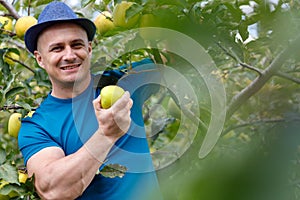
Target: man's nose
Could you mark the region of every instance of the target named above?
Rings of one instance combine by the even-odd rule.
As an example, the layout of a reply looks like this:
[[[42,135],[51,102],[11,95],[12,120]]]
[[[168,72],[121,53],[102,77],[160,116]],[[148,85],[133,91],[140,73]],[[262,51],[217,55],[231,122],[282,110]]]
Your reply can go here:
[[[68,45],[65,49],[64,61],[65,60],[66,60],[70,61],[76,59],[76,55],[73,49],[69,46]]]

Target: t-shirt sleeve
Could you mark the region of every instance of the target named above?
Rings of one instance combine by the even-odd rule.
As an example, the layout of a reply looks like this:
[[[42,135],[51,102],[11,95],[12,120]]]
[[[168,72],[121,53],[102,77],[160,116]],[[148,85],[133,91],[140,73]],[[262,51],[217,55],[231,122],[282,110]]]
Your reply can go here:
[[[53,147],[51,146],[60,147],[47,133],[42,127],[41,125],[37,123],[34,119],[30,118],[26,118],[21,121],[23,122],[22,123],[21,128],[18,137],[18,142],[19,148],[23,156],[24,160],[24,164],[26,165],[29,158],[39,151],[47,147]]]

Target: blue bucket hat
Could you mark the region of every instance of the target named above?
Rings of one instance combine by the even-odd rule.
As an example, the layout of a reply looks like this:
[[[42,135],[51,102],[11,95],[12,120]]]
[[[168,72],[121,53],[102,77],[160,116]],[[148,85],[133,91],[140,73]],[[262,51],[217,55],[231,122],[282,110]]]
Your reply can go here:
[[[38,18],[38,23],[35,25],[31,27],[26,31],[24,39],[25,40],[25,44],[29,51],[32,53],[37,49],[37,40],[39,36],[40,33],[46,28],[54,24],[60,23],[63,22],[71,22],[79,25],[85,29],[87,33],[88,39],[90,41],[92,41],[95,34],[96,28],[94,23],[90,20],[86,18],[78,18],[77,16],[72,9],[65,4],[66,3],[60,2],[55,1],[48,4],[41,13]]]

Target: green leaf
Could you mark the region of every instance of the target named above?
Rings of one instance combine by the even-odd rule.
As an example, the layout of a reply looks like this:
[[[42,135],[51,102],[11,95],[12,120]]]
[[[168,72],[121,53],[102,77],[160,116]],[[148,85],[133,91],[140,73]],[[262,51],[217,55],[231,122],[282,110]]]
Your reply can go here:
[[[249,16],[247,16],[246,21],[247,24],[249,25],[254,24],[260,21],[261,16],[262,15],[258,14],[254,13],[256,14],[252,14]]]
[[[9,48],[8,47],[7,52],[12,52],[18,55],[20,55],[20,51],[16,48]]]
[[[155,2],[159,5],[172,5],[180,7],[185,7],[186,2],[183,0],[158,0]]]
[[[239,27],[239,33],[243,40],[244,42],[249,36],[248,28],[247,24],[243,23],[241,23]]]
[[[4,49],[0,49],[0,67],[2,72],[4,76],[5,77],[9,76],[10,72],[10,70],[9,66],[6,62],[5,63],[3,59],[5,51]]]
[[[109,5],[107,4],[111,3],[112,0],[104,0],[102,1],[106,4],[104,5]]]
[[[2,179],[10,183],[14,183],[19,185],[18,179],[18,175],[17,171],[15,167],[8,163],[5,163],[0,166],[0,179]]]
[[[82,0],[81,2],[81,6],[84,7],[88,6],[91,2],[94,2],[94,0]]]
[[[6,94],[9,90],[11,86],[15,80],[15,74],[11,74],[13,75],[9,75],[7,81],[7,83],[3,90],[3,94],[6,95]]]
[[[24,87],[17,87],[13,88],[6,92],[8,93],[5,94],[5,98],[7,99],[9,97],[14,95],[18,93],[24,89]]]
[[[8,195],[10,198],[11,199],[13,198],[14,199],[19,196],[21,196],[24,192],[25,194],[25,190],[23,188],[18,185],[17,185],[7,184],[9,185],[5,185],[0,191],[0,194],[3,195]]]
[[[131,5],[126,11],[126,20],[127,20],[135,16],[140,13],[141,13],[141,12],[144,8],[144,7],[138,4],[135,3]]]
[[[31,110],[31,106],[27,103],[19,101],[18,100],[17,104],[25,109],[29,111]]]
[[[0,164],[3,164],[6,160],[6,155],[5,150],[1,149],[0,150]]]
[[[105,177],[112,178],[118,177],[122,178],[125,174],[127,170],[128,169],[124,166],[117,164],[107,164],[109,165],[105,165],[103,169],[99,173]]]

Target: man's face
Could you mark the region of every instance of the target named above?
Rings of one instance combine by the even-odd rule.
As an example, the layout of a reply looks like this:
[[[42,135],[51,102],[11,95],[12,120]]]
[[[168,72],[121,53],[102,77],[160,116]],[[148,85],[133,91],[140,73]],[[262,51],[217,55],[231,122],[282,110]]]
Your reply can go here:
[[[92,53],[91,43],[88,41],[87,34],[84,29],[77,25],[72,23],[60,23],[52,26],[44,30],[41,34],[38,39],[37,46],[37,51],[35,51],[35,55],[38,62],[40,66],[46,70],[52,83],[53,87],[72,87],[77,80],[79,84],[83,81],[89,81],[90,67],[90,61]]]

